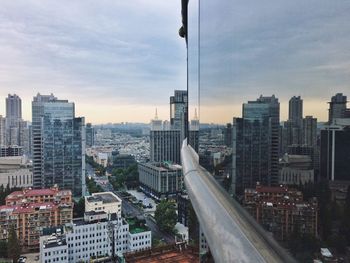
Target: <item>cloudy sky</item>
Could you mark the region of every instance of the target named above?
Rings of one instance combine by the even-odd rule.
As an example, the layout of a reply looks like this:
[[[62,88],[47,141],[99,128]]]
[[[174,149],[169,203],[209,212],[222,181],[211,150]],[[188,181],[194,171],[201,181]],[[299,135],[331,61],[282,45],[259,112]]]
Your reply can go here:
[[[72,1],[64,0],[13,0],[0,2],[0,115],[5,113],[4,101],[8,93],[15,93],[22,97],[24,119],[31,120],[31,99],[38,91],[42,94],[54,93],[57,97],[75,102],[77,115],[86,117],[87,121],[95,123],[130,121],[148,122],[153,116],[156,107],[161,118],[166,119],[169,114],[168,101],[173,89],[186,89],[186,53],[184,41],[176,34],[181,23],[180,10],[180,0],[79,0]],[[281,101],[281,119],[287,119],[287,100],[294,95],[301,95],[304,100],[305,115],[314,115],[320,120],[327,120],[327,102],[337,91],[350,95],[350,2],[346,0],[297,0],[293,1],[265,0],[236,1],[232,0],[202,1],[202,19],[203,43],[201,51],[206,58],[202,60],[201,72],[202,76],[201,121],[227,123],[234,116],[241,116],[241,103],[255,99],[261,94],[268,95],[275,94]],[[224,1],[232,7],[221,5]]]
[[[133,0],[129,1],[111,0],[51,1],[25,0],[1,1],[0,15],[0,115],[5,113],[4,99],[8,93],[16,93],[22,98],[24,119],[31,119],[31,99],[38,92],[42,94],[54,93],[57,97],[75,102],[77,115],[85,116],[87,120],[95,123],[129,121],[141,121],[148,122],[154,115],[156,106],[161,117],[168,118],[169,111],[168,100],[174,89],[184,89],[186,84],[186,75],[185,42],[177,36],[181,21],[181,9],[179,0]]]

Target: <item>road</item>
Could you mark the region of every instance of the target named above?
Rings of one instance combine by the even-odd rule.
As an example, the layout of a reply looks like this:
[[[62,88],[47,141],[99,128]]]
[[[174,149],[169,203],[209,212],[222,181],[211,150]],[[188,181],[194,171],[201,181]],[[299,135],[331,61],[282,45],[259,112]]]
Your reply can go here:
[[[107,176],[96,176],[93,168],[88,164],[86,164],[86,169],[88,176],[90,176],[95,180],[96,184],[100,185],[104,191],[110,191],[116,194],[120,198],[122,199],[122,210],[123,214],[134,217],[138,216],[142,216],[145,218],[147,226],[151,229],[152,233],[152,237],[155,237],[163,241],[168,244],[172,244],[176,242],[174,236],[163,231],[161,231],[153,219],[146,215],[144,213],[141,209],[133,204],[127,199],[121,196],[118,192],[114,190],[112,186],[109,182]]]

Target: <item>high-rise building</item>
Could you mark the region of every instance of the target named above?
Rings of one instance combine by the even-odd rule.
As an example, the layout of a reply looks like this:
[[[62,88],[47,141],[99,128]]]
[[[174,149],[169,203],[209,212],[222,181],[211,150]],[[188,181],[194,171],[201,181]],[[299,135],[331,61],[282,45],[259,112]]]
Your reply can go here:
[[[22,107],[21,100],[19,96],[15,94],[13,95],[9,94],[7,98],[6,99],[6,144],[9,145],[17,145],[21,146],[20,137],[21,132],[22,112]]]
[[[95,128],[93,128],[91,123],[87,123],[86,126],[86,147],[90,147],[94,145],[95,136],[94,129]]]
[[[277,98],[274,95],[270,97],[264,97],[262,96],[255,101],[250,101],[247,103],[243,104],[243,118],[234,118],[232,129],[232,139],[233,143],[232,156],[233,161],[232,174],[232,191],[237,191],[237,193],[243,193],[244,189],[255,186],[256,182],[260,182],[265,185],[274,185],[278,184],[278,170],[279,148],[279,112],[280,106]]]
[[[8,94],[8,96],[6,99],[6,117],[10,123],[10,127],[14,125],[16,120],[21,119],[22,119],[22,104],[21,99],[18,95],[14,94],[15,95]]]
[[[349,113],[349,109],[346,108],[347,101],[347,97],[341,93],[337,93],[336,95],[332,97],[330,102],[329,103],[329,116],[328,121],[330,124],[334,122],[334,119],[348,117]]]
[[[33,187],[38,188],[50,187],[56,183],[60,188],[72,190],[74,196],[81,196],[85,191],[85,129],[84,118],[75,118],[75,108],[74,103],[57,99],[53,94],[49,95],[42,95],[38,94],[32,101],[32,133],[33,143],[32,147],[33,167]]]
[[[321,178],[333,181],[350,181],[350,149],[350,120],[348,125],[331,125],[322,130],[321,131],[321,143],[320,160]]]
[[[302,124],[303,130],[302,136],[303,136],[302,140],[302,144],[308,146],[316,147],[317,145],[317,118],[313,118],[312,116],[306,116],[303,120],[303,126]]]
[[[1,114],[0,116],[0,146],[2,146],[6,145],[6,120]]]
[[[300,96],[296,97],[297,96],[293,96],[289,101],[289,120],[296,126],[300,127],[302,126],[303,112],[303,101]]]
[[[186,108],[188,98],[186,90],[175,90],[174,94],[175,95],[170,97],[170,120],[171,128],[177,130],[181,130],[183,135],[182,138],[184,138],[184,134],[187,129],[188,125],[187,114],[187,106]]]
[[[285,138],[285,144],[286,144],[284,148],[291,145],[300,145],[302,142],[302,135],[303,113],[303,100],[299,97],[293,96],[289,101],[289,116],[288,120],[284,123],[284,131],[283,131]]]

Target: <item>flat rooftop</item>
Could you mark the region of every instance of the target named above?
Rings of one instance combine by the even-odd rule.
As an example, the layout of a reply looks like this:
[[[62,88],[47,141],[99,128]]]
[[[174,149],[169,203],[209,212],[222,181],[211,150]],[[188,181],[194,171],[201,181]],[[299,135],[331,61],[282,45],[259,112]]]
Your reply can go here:
[[[130,219],[126,219],[126,220],[129,225],[129,232],[132,234],[136,234],[149,231],[151,230],[145,225],[141,225],[141,222],[135,218],[128,218]]]
[[[117,196],[110,192],[106,192],[102,193],[93,193],[92,196],[87,197],[87,201],[90,202],[95,202],[99,201],[105,203],[112,203],[121,202],[121,201]]]

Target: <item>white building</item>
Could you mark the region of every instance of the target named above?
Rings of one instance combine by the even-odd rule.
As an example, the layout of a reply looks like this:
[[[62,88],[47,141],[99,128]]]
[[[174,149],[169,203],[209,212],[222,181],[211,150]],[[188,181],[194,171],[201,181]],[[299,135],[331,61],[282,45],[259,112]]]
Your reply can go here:
[[[63,228],[63,233],[59,231],[47,236],[40,237],[40,258],[42,263],[65,262],[69,263],[82,262],[93,262],[94,259],[110,258],[112,255],[113,243],[114,241],[114,255],[120,257],[126,252],[143,250],[151,248],[151,241],[152,239],[151,232],[143,222],[137,219],[130,219],[126,220],[121,217],[120,208],[121,210],[121,200],[112,193],[107,192],[105,193],[99,193],[85,199],[86,208],[84,218],[74,219],[72,223],[66,224]]]
[[[19,187],[17,188],[28,187],[33,187],[33,182],[32,165],[27,161],[25,157],[21,156],[15,156],[13,157],[0,157],[0,184],[5,188],[8,184],[10,188]]]
[[[85,212],[93,211],[96,212],[104,211],[105,212],[111,214],[115,213],[120,216],[121,214],[121,209],[122,201],[119,197],[114,194],[110,192],[102,192],[98,193],[94,193],[90,196],[85,197]]]

